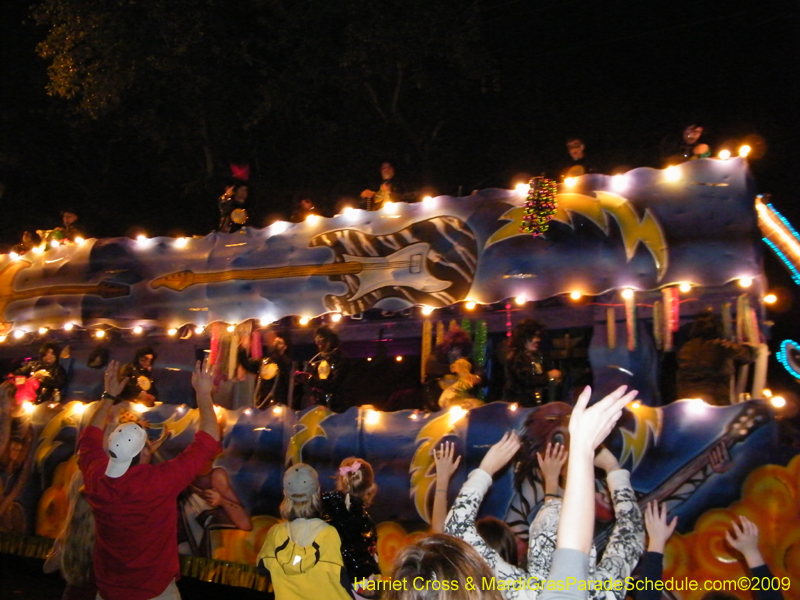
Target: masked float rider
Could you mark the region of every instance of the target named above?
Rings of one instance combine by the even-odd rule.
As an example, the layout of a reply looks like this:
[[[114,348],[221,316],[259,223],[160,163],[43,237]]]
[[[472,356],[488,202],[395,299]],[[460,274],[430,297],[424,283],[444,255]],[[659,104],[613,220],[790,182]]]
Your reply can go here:
[[[217,231],[224,233],[234,233],[240,230],[244,225],[247,219],[246,202],[248,195],[248,185],[245,183],[238,183],[227,188],[224,194],[220,197],[218,202],[220,214],[220,220]]]
[[[350,405],[346,387],[350,368],[350,360],[339,347],[339,339],[337,334],[327,326],[322,326],[316,330],[314,338],[318,353],[309,361],[305,397],[305,405],[325,405],[335,412],[344,412]]]
[[[560,370],[556,369],[541,351],[541,344],[544,333],[544,326],[533,319],[523,319],[515,328],[512,336],[505,366],[505,388],[503,397],[505,401],[518,403],[524,407],[537,406],[551,401],[562,378]]]
[[[119,379],[129,378],[123,390],[119,396],[120,400],[136,401],[141,402],[148,406],[153,406],[157,397],[157,393],[153,379],[153,368],[157,355],[150,346],[140,348],[136,351],[133,362],[123,366],[119,372]]]
[[[275,336],[264,356],[256,359],[250,358],[244,348],[239,349],[238,359],[243,368],[257,376],[253,400],[255,407],[260,409],[274,403],[288,404],[290,378],[292,374],[292,361],[289,355],[288,346],[283,336]]]
[[[40,349],[38,359],[28,361],[13,374],[17,377],[16,382],[19,394],[24,389],[29,389],[33,397],[25,399],[39,404],[49,402],[54,399],[59,402],[61,393],[66,384],[67,378],[66,370],[59,364],[60,348],[55,343],[47,342]]]
[[[413,196],[406,193],[402,186],[395,177],[395,169],[391,162],[386,161],[381,164],[380,169],[382,180],[376,191],[366,189],[361,193],[361,197],[364,202],[364,208],[369,211],[376,211],[381,209],[388,202],[409,201],[413,201]]]

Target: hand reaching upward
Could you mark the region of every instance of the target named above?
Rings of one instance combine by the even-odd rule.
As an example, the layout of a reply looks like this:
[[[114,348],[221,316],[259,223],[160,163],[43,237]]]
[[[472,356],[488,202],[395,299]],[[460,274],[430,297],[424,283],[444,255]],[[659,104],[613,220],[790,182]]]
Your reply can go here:
[[[740,524],[733,520],[732,523],[732,532],[726,532],[726,539],[729,545],[742,553],[750,569],[766,564],[759,550],[759,530],[755,523],[743,516],[739,516]]]
[[[665,504],[659,505],[655,500],[647,504],[645,512],[645,524],[649,539],[648,546],[648,551],[655,552],[663,554],[667,542],[677,526],[678,518],[674,517],[671,521],[668,522],[668,512]]]
[[[498,471],[501,469],[510,461],[520,448],[520,441],[518,435],[514,432],[507,432],[498,442],[491,447],[482,460],[479,468],[493,476]]]
[[[621,386],[591,407],[587,407],[591,394],[591,388],[587,386],[580,395],[570,417],[569,427],[571,442],[570,452],[574,455],[576,449],[593,452],[604,441],[620,417],[624,406],[635,398],[639,394],[637,390],[627,391],[627,386]]]
[[[440,445],[433,453],[436,470],[437,481],[449,482],[460,463],[461,456],[455,456],[455,443],[447,441]],[[437,482],[437,488],[442,487]]]
[[[129,379],[127,376],[121,380],[118,379],[119,367],[118,361],[110,361],[104,373],[104,391],[109,394],[116,397],[123,391]]]
[[[558,491],[559,480],[563,467],[566,462],[568,457],[568,453],[563,445],[548,443],[546,448],[544,454],[537,452],[537,460],[541,470],[545,487],[545,494],[557,495]]]
[[[210,371],[208,359],[203,360],[205,361],[197,361],[192,378],[192,384],[198,397],[202,395],[206,395],[210,396],[213,389],[214,381],[213,375]]]

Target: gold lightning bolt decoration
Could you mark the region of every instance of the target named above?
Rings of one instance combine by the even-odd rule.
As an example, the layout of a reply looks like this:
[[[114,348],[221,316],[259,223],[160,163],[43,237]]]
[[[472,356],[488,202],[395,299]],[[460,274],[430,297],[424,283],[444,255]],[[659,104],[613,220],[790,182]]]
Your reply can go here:
[[[623,465],[628,458],[632,458],[632,466],[631,471],[637,467],[649,445],[651,438],[653,446],[657,442],[660,436],[662,425],[662,413],[661,409],[649,407],[639,403],[632,403],[627,406],[635,421],[633,431],[624,428],[620,428],[623,441],[623,447],[618,462]]]
[[[646,209],[641,219],[627,198],[611,192],[597,190],[594,197],[575,193],[563,193],[557,195],[557,210],[551,219],[573,227],[572,214],[579,214],[589,219],[608,236],[609,230],[608,215],[612,216],[618,223],[622,236],[628,262],[632,259],[639,244],[643,244],[654,258],[659,282],[666,272],[668,265],[668,249],[666,239],[660,225],[650,211]],[[519,230],[524,212],[524,207],[513,207],[501,216],[501,220],[510,221],[495,232],[486,242],[485,248],[503,240],[518,236],[530,235]]]
[[[415,440],[417,443],[422,442],[415,453],[409,468],[411,489],[410,494],[418,513],[425,522],[430,522],[430,513],[427,500],[431,489],[435,482],[435,474],[432,473],[434,464],[432,450],[444,437],[454,432],[455,419],[449,412],[432,420],[421,429]]]
[[[160,429],[168,431],[173,439],[177,437],[187,429],[192,423],[199,423],[199,411],[196,409],[190,409],[186,410],[185,414],[181,415],[181,410],[176,409],[165,421],[158,423],[149,423],[149,427],[155,429]]]
[[[321,424],[325,419],[334,414],[331,410],[323,406],[318,406],[308,412],[298,421],[297,426],[303,428],[291,438],[287,448],[285,463],[288,466],[294,464],[302,463],[302,450],[305,444],[316,437],[328,437]]]

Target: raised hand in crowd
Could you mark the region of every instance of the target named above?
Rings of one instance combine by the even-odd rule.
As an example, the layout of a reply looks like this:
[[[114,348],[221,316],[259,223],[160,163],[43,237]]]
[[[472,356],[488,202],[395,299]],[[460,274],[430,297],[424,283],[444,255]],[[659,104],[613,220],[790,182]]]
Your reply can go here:
[[[104,373],[104,392],[109,395],[116,397],[120,395],[129,379],[127,376],[121,380],[118,377],[120,367],[118,361],[112,360],[109,363]]]
[[[436,469],[436,484],[431,519],[431,530],[435,533],[444,533],[444,522],[448,511],[447,500],[447,493],[452,476],[460,464],[461,456],[455,456],[455,444],[451,442],[445,442],[432,452]]]
[[[546,448],[544,454],[537,452],[537,460],[542,473],[544,484],[545,499],[558,496],[559,484],[561,473],[568,457],[568,453],[564,445],[558,443],[554,444],[548,443]]]
[[[678,523],[678,517],[674,517],[668,522],[668,513],[666,504],[660,504],[656,501],[652,501],[647,504],[645,511],[645,525],[648,536],[648,551],[663,554],[667,542],[673,533]]]
[[[192,378],[192,384],[196,392],[197,405],[200,413],[200,424],[199,429],[209,434],[213,439],[218,441],[220,438],[220,429],[217,422],[212,397],[212,393],[214,385],[214,378],[210,368],[208,359],[201,361],[197,361],[195,369]]]
[[[491,447],[484,457],[480,464],[479,468],[492,476],[504,467],[516,454],[519,450],[521,443],[518,435],[513,431],[507,433],[496,443]]]
[[[119,365],[118,361],[110,361],[104,373],[104,392],[100,402],[94,412],[88,425],[104,429],[113,408],[113,404],[117,402],[117,398],[124,388],[129,378],[118,379]]]
[[[570,441],[570,457],[567,473],[567,481],[558,530],[557,549],[576,549],[588,555],[591,547],[594,526],[594,460],[595,450],[606,438],[620,417],[624,406],[636,397],[637,391],[627,391],[627,386],[622,386],[592,406],[587,408],[591,393],[591,388],[587,386],[580,395],[572,412],[569,423]]]
[[[748,566],[752,569],[766,564],[759,550],[759,530],[755,523],[743,516],[739,516],[739,524],[734,519],[732,522],[732,531],[726,532],[725,537],[729,545],[737,550],[743,555]]]

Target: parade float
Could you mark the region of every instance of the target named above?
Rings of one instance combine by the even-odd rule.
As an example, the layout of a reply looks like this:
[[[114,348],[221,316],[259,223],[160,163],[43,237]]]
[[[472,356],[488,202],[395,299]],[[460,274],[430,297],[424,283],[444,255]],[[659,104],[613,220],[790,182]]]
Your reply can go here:
[[[790,245],[770,224],[781,216],[756,198],[745,159],[693,161],[663,170],[640,168],[616,176],[587,174],[558,185],[539,179],[513,190],[488,189],[463,198],[435,197],[416,203],[389,203],[376,213],[350,208],[335,216],[196,238],[99,239],[44,248],[21,256],[0,256],[0,360],[30,356],[45,338],[69,347],[60,360],[71,376],[60,403],[4,407],[0,470],[0,551],[43,557],[65,518],[67,485],[76,468],[75,444],[102,390],[102,373],[88,364],[99,348],[123,363],[145,342],[158,351],[159,404],[151,408],[131,403],[126,408],[148,421],[153,439],[170,432],[159,458],[170,459],[190,442],[198,424],[189,377],[196,360],[207,356],[218,374],[217,410],[225,449],[212,466],[250,516],[250,528],[216,527],[213,517],[202,522],[182,561],[184,575],[265,590],[270,584],[255,573],[255,557],[269,527],[277,522],[284,467],[300,461],[316,466],[324,488],[343,458],[358,455],[374,465],[379,491],[370,513],[378,526],[380,561],[385,571],[399,548],[429,531],[434,479],[432,448],[449,439],[464,458],[448,492],[450,500],[486,451],[508,429],[557,437],[560,427],[542,427],[544,412],[499,400],[475,408],[428,411],[414,397],[420,387],[406,389],[404,405],[391,404],[386,386],[338,415],[322,405],[295,411],[280,403],[259,411],[251,406],[253,379],[238,372],[235,354],[244,339],[257,354],[261,338],[274,322],[291,331],[297,368],[310,351],[314,325],[327,323],[337,330],[362,379],[360,389],[411,368],[418,383],[431,348],[455,325],[469,331],[475,341],[474,362],[490,373],[498,368],[496,350],[519,319],[531,315],[547,325],[553,353],[566,372],[587,372],[597,399],[624,382],[640,390],[607,443],[631,476],[642,505],[653,498],[664,501],[681,522],[667,549],[665,576],[724,581],[746,573],[723,537],[733,514],[744,514],[759,525],[764,555],[774,574],[800,586],[800,458],[776,441],[778,410],[763,401],[767,362],[761,234]],[[673,356],[695,314],[709,306],[721,318],[727,339],[756,348],[753,364],[742,366],[731,382],[731,405],[714,407],[698,399],[673,400],[665,390],[665,357]],[[522,486],[510,468],[498,477],[481,510],[509,521],[530,518],[519,507],[536,508],[543,498],[540,485],[532,479]],[[600,546],[612,515],[600,508],[597,533]],[[699,598],[702,593],[676,592],[680,598]],[[487,387],[478,393],[490,401],[493,392]]]

